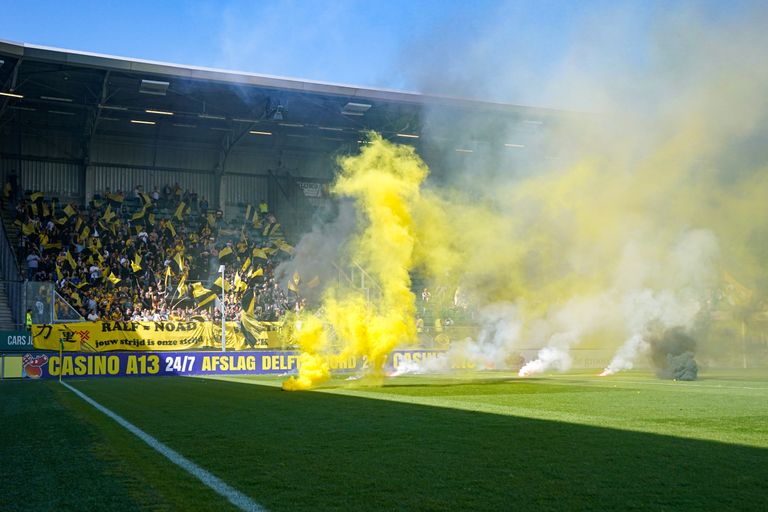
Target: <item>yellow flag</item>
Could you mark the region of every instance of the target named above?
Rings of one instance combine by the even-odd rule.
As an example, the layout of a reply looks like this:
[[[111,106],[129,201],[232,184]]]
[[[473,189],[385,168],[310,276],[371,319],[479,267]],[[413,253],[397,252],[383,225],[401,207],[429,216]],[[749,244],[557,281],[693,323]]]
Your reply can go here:
[[[110,282],[116,285],[117,284],[122,280],[116,276],[115,276],[111,271],[108,277],[108,278]]]
[[[111,205],[112,204],[108,205],[104,213],[101,218],[106,222],[108,222],[113,218],[114,218],[116,214],[112,211]]]
[[[236,291],[239,292],[243,291],[248,288],[247,287],[247,283],[244,282],[241,278],[239,272],[236,272],[234,280],[234,286]]]
[[[76,212],[70,203],[68,205],[64,207],[63,211],[67,217],[70,217],[76,214]]]
[[[228,281],[224,281],[224,283],[223,288],[225,292],[227,292],[231,290],[232,286]],[[214,285],[217,287],[221,289],[222,287],[222,279],[223,278],[219,277],[215,280]]]
[[[178,219],[180,222],[183,221],[183,215],[186,204],[182,201],[178,206],[176,210],[175,209],[174,217]]]
[[[170,269],[173,271],[174,275],[181,275],[184,270],[184,260],[181,252],[177,252],[174,256],[170,263]]]
[[[182,275],[182,276],[179,283],[177,287],[177,296],[180,298],[186,291],[186,275]]]
[[[66,260],[69,264],[73,270],[77,268],[76,262],[75,261],[71,255],[69,251],[67,251],[66,254]]]

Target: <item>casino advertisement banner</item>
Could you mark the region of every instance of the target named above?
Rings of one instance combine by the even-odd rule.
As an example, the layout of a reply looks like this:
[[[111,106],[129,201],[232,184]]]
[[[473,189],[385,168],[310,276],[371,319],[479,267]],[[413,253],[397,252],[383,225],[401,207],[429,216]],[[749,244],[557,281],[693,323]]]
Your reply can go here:
[[[23,377],[32,379],[92,377],[174,376],[229,375],[244,375],[294,374],[298,371],[299,351],[260,351],[235,353],[215,352],[177,352],[173,353],[135,352],[121,352],[109,354],[91,353],[46,353],[38,352],[23,354]],[[393,352],[386,367],[390,371],[396,370],[404,365],[422,362],[442,356],[446,351],[434,350],[403,350]],[[353,358],[329,357],[329,365],[334,372],[351,372],[362,369],[366,364],[365,358]],[[453,361],[452,366],[456,368],[471,368],[469,361]]]
[[[63,350],[69,352],[151,351],[165,351],[196,350],[221,347],[221,325],[215,322],[205,321],[118,321],[114,322],[87,322],[52,324],[35,324],[32,328],[34,347],[39,350],[59,350],[62,345]],[[276,332],[279,324],[268,322],[250,322],[247,326],[248,332],[242,332],[239,322],[226,322],[226,350],[243,350],[251,348],[269,348],[275,346]]]

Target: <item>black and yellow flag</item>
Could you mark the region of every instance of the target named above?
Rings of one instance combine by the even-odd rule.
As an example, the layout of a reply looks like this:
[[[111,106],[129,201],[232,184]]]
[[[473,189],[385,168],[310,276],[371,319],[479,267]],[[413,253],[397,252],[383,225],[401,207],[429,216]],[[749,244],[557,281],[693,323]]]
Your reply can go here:
[[[142,261],[141,257],[137,252],[132,263],[131,264],[132,271],[135,273],[141,270],[142,269],[141,265],[141,261]]]
[[[178,298],[182,298],[184,294],[185,296],[186,290],[186,275],[182,275],[176,290],[177,296]]]
[[[42,192],[38,191],[35,191],[30,195],[30,199],[33,203],[34,202],[41,200],[43,197],[44,196]]]
[[[262,233],[263,237],[275,237],[282,235],[280,223],[274,222],[266,225]]]
[[[166,228],[171,234],[171,236],[175,238],[177,236],[176,231],[170,219],[166,222]]]
[[[264,260],[268,259],[268,255],[267,254],[263,248],[254,248],[252,252],[252,256],[257,258],[264,259]]]
[[[184,267],[182,254],[179,251],[170,262],[170,269],[173,271],[174,275],[182,275]]]
[[[62,248],[62,242],[60,241],[55,241],[51,242],[46,242],[42,244],[43,249],[45,252],[54,251],[60,251]]]
[[[121,192],[120,194],[114,193],[109,193],[105,195],[105,196],[110,203],[115,205],[116,206],[117,206],[121,205],[124,201],[124,196]]]
[[[147,206],[143,207],[132,215],[131,218],[132,221],[136,221],[141,219],[144,218],[146,211],[146,207]]]
[[[284,241],[280,240],[276,242],[276,243],[279,249],[287,253],[288,254],[293,254],[295,248]]]
[[[255,281],[257,277],[260,277],[264,275],[264,270],[260,266],[257,270],[252,268],[250,272],[248,273],[247,278],[248,283],[251,284]]]
[[[225,246],[219,253],[218,258],[221,263],[230,263],[235,257],[234,252],[230,246]]]
[[[90,229],[87,225],[84,225],[80,232],[79,231],[78,240],[82,243],[86,240],[87,240],[90,235],[91,230]]]
[[[234,288],[236,292],[243,292],[247,287],[248,286],[246,282],[241,279],[239,271],[235,273],[234,284]]]
[[[253,289],[248,289],[244,294],[241,300],[241,305],[245,312],[253,316],[254,309],[257,302],[257,295]]]
[[[67,218],[71,217],[76,214],[76,211],[71,204],[69,204],[63,208],[63,212],[67,217]]]
[[[69,251],[67,251],[65,257],[67,262],[73,270],[77,268],[76,262]]]
[[[28,236],[32,235],[36,232],[35,225],[31,222],[22,225],[22,231],[23,235]]]
[[[205,288],[202,283],[192,283],[192,295],[196,305],[199,307],[202,307],[211,303],[217,298],[216,294],[212,291]]]
[[[241,267],[240,271],[244,274],[245,274],[250,271],[251,263],[251,259],[249,256],[244,262]]]
[[[222,290],[222,279],[223,278],[219,277],[215,280],[213,287],[213,292],[214,290],[217,294],[221,294]],[[232,289],[232,285],[227,281],[225,280],[223,285],[225,293],[230,291]]]
[[[108,279],[111,283],[115,285],[121,282],[121,279],[114,275],[114,273],[110,272]]]
[[[116,215],[112,210],[112,206],[110,205],[112,204],[108,205],[104,213],[101,218],[101,219],[106,222],[110,222]]]
[[[182,220],[183,222],[183,216],[186,205],[185,202],[181,201],[175,211],[174,216],[177,219],[181,222]]]
[[[152,200],[149,194],[143,192],[139,194],[139,195],[142,202],[145,207],[148,206],[152,205]]]

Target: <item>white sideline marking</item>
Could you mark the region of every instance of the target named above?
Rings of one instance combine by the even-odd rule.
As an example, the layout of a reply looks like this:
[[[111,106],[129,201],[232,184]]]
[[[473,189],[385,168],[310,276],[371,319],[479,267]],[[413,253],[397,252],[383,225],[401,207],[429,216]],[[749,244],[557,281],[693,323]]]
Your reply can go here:
[[[199,466],[115,413],[100,404],[72,386],[63,381],[60,383],[98,410],[115,421],[127,430],[139,438],[156,451],[193,476],[241,510],[249,512],[268,512],[265,508],[255,502],[250,498]]]

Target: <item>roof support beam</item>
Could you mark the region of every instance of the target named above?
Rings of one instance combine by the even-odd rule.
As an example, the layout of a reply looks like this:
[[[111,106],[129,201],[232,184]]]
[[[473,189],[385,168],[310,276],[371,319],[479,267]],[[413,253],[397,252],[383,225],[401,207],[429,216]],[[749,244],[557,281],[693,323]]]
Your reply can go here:
[[[13,91],[17,85],[18,73],[22,63],[24,57],[19,57],[14,66],[9,82],[9,90]],[[4,115],[11,99],[6,97],[3,101],[2,105],[0,105],[0,119]]]
[[[100,94],[97,105],[92,107],[88,106],[88,112],[86,113],[83,134],[83,163],[85,167],[90,164],[90,154],[93,142],[102,110],[101,106],[103,105],[107,98],[108,87],[108,83],[111,71],[106,70],[102,79]]]

